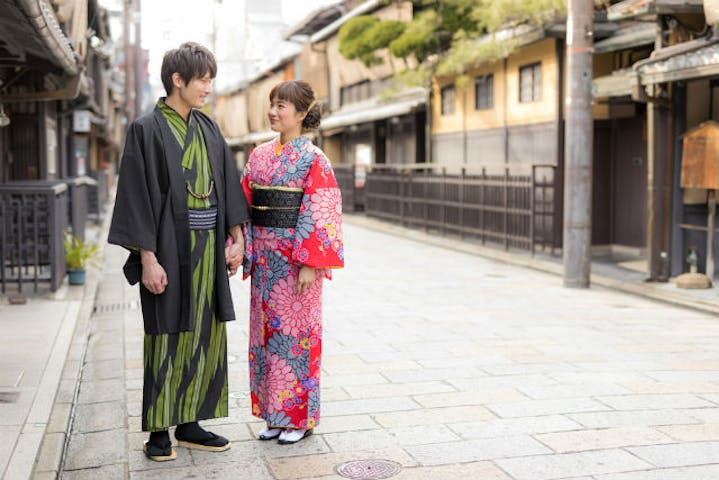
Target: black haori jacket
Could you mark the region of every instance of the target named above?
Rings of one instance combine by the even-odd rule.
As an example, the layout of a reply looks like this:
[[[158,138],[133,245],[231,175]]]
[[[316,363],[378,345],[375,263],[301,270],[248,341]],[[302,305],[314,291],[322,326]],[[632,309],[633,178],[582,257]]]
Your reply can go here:
[[[142,279],[142,265],[138,249],[153,251],[167,274],[168,284],[163,294],[154,295],[140,283],[140,292],[145,334],[170,334],[193,330],[190,259],[190,235],[186,186],[181,163],[183,152],[161,111],[156,106],[154,111],[137,119],[129,126],[121,164],[114,211],[108,239],[109,243],[129,248],[131,252],[123,269],[128,282],[133,285]],[[230,227],[249,221],[248,206],[242,190],[237,169],[226,143],[217,126],[209,117],[195,110],[199,126],[203,132],[216,190],[218,205],[216,255],[215,298],[217,320],[228,321],[235,319],[224,252],[225,238]]]

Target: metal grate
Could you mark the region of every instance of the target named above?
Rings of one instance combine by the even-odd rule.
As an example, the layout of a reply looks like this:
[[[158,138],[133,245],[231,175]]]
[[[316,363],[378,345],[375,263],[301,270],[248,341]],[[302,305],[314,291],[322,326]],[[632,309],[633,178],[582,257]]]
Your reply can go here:
[[[359,460],[347,462],[339,465],[335,469],[340,476],[347,478],[361,480],[378,480],[390,478],[398,474],[402,468],[400,464],[394,461],[379,459],[372,459],[368,460]]]
[[[129,311],[133,310],[137,310],[140,308],[140,304],[139,300],[134,300],[134,301],[118,303],[107,304],[103,304],[95,305],[94,310],[95,313],[109,313]]]

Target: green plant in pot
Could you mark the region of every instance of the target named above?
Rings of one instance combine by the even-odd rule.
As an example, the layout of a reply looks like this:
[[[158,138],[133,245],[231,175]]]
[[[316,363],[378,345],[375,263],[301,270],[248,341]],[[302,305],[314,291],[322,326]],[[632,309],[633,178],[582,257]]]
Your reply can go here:
[[[68,275],[70,285],[82,285],[85,283],[86,271],[86,264],[96,265],[94,261],[98,252],[98,246],[82,241],[77,237],[66,233],[64,244],[65,246],[65,259]]]

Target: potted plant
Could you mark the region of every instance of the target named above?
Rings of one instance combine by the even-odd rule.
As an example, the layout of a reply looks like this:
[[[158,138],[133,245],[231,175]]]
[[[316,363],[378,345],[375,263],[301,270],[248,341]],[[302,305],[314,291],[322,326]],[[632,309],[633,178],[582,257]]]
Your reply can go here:
[[[97,254],[98,246],[84,242],[77,237],[66,233],[64,244],[65,246],[65,258],[70,285],[82,285],[85,283],[86,271],[86,264],[93,261]]]

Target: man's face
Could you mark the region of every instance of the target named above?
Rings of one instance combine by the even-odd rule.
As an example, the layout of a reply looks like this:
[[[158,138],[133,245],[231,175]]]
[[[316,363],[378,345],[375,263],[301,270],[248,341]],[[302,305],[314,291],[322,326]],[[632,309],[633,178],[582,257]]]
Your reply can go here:
[[[212,79],[209,72],[202,77],[195,77],[186,84],[181,78],[180,80],[178,90],[180,97],[187,105],[193,108],[202,108],[204,105],[208,96],[212,93]]]

